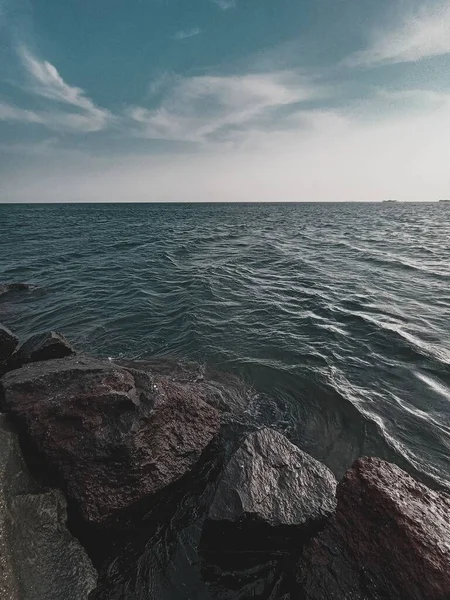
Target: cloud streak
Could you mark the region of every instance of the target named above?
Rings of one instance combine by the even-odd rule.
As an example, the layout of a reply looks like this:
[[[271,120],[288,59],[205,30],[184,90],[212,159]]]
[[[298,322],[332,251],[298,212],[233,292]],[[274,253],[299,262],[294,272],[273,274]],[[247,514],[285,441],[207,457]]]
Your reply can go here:
[[[179,41],[191,38],[196,36],[200,34],[201,33],[201,29],[197,27],[194,28],[178,31],[173,35],[173,39]]]
[[[26,74],[25,91],[32,96],[38,96],[48,101],[48,108],[41,110],[29,110],[7,103],[0,104],[0,120],[39,124],[55,131],[60,130],[64,132],[81,133],[97,132],[105,129],[114,121],[114,117],[108,110],[99,107],[88,97],[82,89],[67,84],[61,76],[54,65],[47,61],[38,60],[25,46],[20,46],[18,54]]]
[[[237,1],[238,0],[212,0],[219,8],[225,11],[236,7]]]
[[[83,133],[95,132],[104,129],[103,120],[97,121],[91,114],[73,113],[55,110],[42,111],[31,110],[18,107],[14,105],[2,102],[0,105],[0,121],[13,122],[40,125],[56,132]]]
[[[0,121],[18,122],[43,124],[43,119],[39,114],[32,110],[22,109],[8,103],[0,102]]]
[[[246,128],[257,119],[261,119],[271,111],[317,97],[318,89],[305,79],[292,72],[283,72],[226,76],[200,76],[188,78],[173,77],[171,81],[165,81],[165,89],[159,106],[151,110],[140,106],[131,107],[127,113],[132,122],[139,125],[139,131],[148,138],[194,142],[212,141],[221,135]]]
[[[56,168],[38,166],[2,182],[6,199],[27,201],[43,195],[50,201],[249,201],[377,201],[390,197],[407,200],[431,200],[448,195],[450,177],[447,167],[447,137],[445,133],[450,125],[450,102],[438,109],[422,114],[405,114],[400,118],[386,118],[379,122],[346,116],[335,111],[312,111],[303,115],[301,135],[299,128],[266,134],[266,144],[240,148],[236,151],[209,148],[195,154],[183,153],[154,156],[124,156],[102,160],[78,161],[72,157]]]
[[[354,54],[343,62],[348,66],[368,67],[380,65],[413,62],[432,57],[443,55],[450,53],[450,0],[445,0],[418,8],[418,9],[403,16],[395,26],[384,30],[375,31],[372,35],[372,39],[368,48]]]

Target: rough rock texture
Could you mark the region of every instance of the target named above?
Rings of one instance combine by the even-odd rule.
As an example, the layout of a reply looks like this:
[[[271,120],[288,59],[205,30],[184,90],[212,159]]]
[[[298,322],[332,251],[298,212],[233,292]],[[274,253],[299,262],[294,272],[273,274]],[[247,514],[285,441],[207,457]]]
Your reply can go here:
[[[152,501],[142,520],[133,519],[130,527],[124,525],[120,529],[118,543],[108,543],[107,547],[100,541],[100,547],[95,548],[93,552],[99,565],[99,584],[92,598],[97,600],[208,600],[221,598],[220,593],[211,595],[208,591],[209,584],[203,576],[198,553],[204,521],[215,493],[217,478],[232,454],[250,430],[254,430],[254,424],[246,420],[244,415],[221,414],[221,430],[208,447],[195,467],[176,485],[167,488]],[[206,377],[199,385],[199,392],[209,399],[209,382]],[[234,588],[234,599],[254,597],[245,583],[246,596],[239,596]],[[236,583],[224,578],[222,587]],[[184,391],[192,389],[193,382],[189,382]],[[157,385],[162,388],[162,379]],[[213,385],[213,397],[216,389]],[[87,545],[92,541],[88,538]]]
[[[75,355],[75,351],[68,341],[59,333],[51,331],[43,334],[38,334],[30,337],[22,344],[21,344],[12,357],[12,362],[16,367],[28,363],[63,358],[68,356]]]
[[[227,534],[232,531],[227,524],[235,524],[243,531],[238,544],[252,531],[253,536],[263,524],[275,531],[279,527],[283,528],[283,539],[289,533],[286,528],[293,527],[293,533],[300,538],[300,529],[305,533],[314,532],[334,510],[336,481],[330,470],[294,445],[283,435],[271,429],[263,429],[248,435],[226,466],[209,511],[208,522],[205,528],[205,545],[216,544],[220,538],[223,544],[226,535],[226,545],[230,543]],[[213,522],[222,522],[222,536],[217,535],[218,531]]]
[[[68,357],[68,358],[30,364],[9,373],[1,381],[5,404],[38,452],[53,466],[66,485],[68,494],[77,504],[86,520],[96,523],[106,522],[117,513],[177,480],[191,469],[218,430],[220,423],[218,411],[195,397],[175,393],[178,388],[172,387],[162,394],[149,376],[141,376],[138,383],[146,388],[140,388],[131,372],[112,363],[93,359]]]
[[[450,496],[433,491],[415,480],[399,468],[378,458],[361,458],[349,469],[338,487],[338,505],[336,513],[324,530],[305,551],[299,570],[299,579],[304,591],[304,599],[311,600],[448,600],[450,596]]]
[[[286,437],[274,430],[262,429],[249,435],[228,463],[219,485],[209,513],[209,518],[215,520],[241,521],[245,517],[252,515],[273,526],[282,525],[296,525],[318,519],[328,515],[334,510],[336,481],[331,472],[323,465],[292,444]]]
[[[17,337],[6,327],[0,324],[0,361],[4,361],[10,358],[17,346],[19,341]]]
[[[41,491],[28,473],[24,464],[16,435],[10,428],[4,416],[0,415],[0,598],[6,600],[86,600],[90,592],[96,585],[96,573],[90,561],[78,541],[71,536],[66,527],[66,502],[61,492],[56,490]]]

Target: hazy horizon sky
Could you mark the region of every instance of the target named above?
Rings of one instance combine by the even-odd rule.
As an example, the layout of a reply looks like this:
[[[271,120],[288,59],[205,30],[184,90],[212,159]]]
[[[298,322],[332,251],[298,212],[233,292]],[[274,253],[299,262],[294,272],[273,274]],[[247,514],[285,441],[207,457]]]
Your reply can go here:
[[[382,0],[195,0],[81,0],[0,0],[0,201],[203,201],[377,201],[389,198],[424,202],[450,196],[450,1]]]

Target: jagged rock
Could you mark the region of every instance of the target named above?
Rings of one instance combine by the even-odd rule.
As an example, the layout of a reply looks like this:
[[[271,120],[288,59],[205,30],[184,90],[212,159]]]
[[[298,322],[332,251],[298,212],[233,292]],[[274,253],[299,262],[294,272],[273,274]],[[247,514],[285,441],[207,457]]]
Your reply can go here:
[[[19,340],[9,329],[4,326],[0,324],[0,378],[10,369],[10,360],[11,356],[14,352],[18,344]]]
[[[4,361],[8,360],[15,350],[17,346],[19,341],[17,337],[7,328],[0,323],[0,361]]]
[[[30,364],[9,373],[1,381],[5,405],[40,455],[55,469],[66,485],[69,496],[78,504],[85,519],[91,522],[104,523],[121,511],[164,488],[189,472],[220,427],[219,412],[195,396],[185,394],[173,384],[163,391],[147,377],[140,378],[139,385],[145,385],[145,389],[139,388],[131,372],[112,363],[93,359],[69,357],[69,358]]]
[[[215,492],[217,478],[232,453],[250,430],[254,430],[254,424],[248,421],[247,415],[233,415],[221,413],[221,429],[195,467],[179,485],[171,486],[157,496],[142,520],[133,519],[130,525],[122,526],[120,532],[120,546],[111,543],[95,551],[96,555],[106,550],[106,559],[102,561],[98,586],[91,600],[137,599],[186,600],[188,596],[194,600],[212,600],[208,590],[209,583],[204,576],[200,567],[198,549],[202,532],[203,523]],[[208,399],[208,381],[206,377],[198,386]],[[222,597],[214,593],[213,597],[218,599]],[[235,593],[235,600],[242,597]],[[190,382],[186,389],[192,388]],[[162,387],[162,381],[156,385]]]
[[[267,545],[271,547],[294,543],[302,545],[335,509],[336,480],[329,469],[289,442],[285,436],[271,429],[262,429],[247,436],[228,463],[219,482],[204,530],[203,547],[228,549],[234,546],[240,549],[253,546],[260,548]]]
[[[63,494],[56,489],[41,491],[28,473],[23,461],[17,437],[8,424],[4,416],[0,414],[0,598],[7,600],[87,600],[89,594],[96,584],[96,573],[90,561],[78,541],[72,537],[66,527],[66,504]]]
[[[445,600],[450,599],[450,496],[433,491],[415,480],[398,467],[376,458],[360,458],[348,470],[338,487],[338,504],[336,513],[327,526],[307,548],[299,565],[298,578],[303,591],[299,597],[309,600]]]
[[[76,352],[67,340],[61,334],[51,331],[46,333],[33,335],[20,345],[13,355],[11,359],[12,364],[17,368],[24,364],[35,362],[62,358],[76,354]]]

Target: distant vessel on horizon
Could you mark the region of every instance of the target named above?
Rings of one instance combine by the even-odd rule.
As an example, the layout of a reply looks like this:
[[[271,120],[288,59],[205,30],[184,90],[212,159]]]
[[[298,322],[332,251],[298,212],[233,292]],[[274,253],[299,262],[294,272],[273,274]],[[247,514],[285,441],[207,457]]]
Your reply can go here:
[[[389,199],[385,200],[384,199],[383,203],[394,203],[398,202],[397,200]]]
[[[439,202],[442,203],[450,203],[450,199],[440,199]]]

